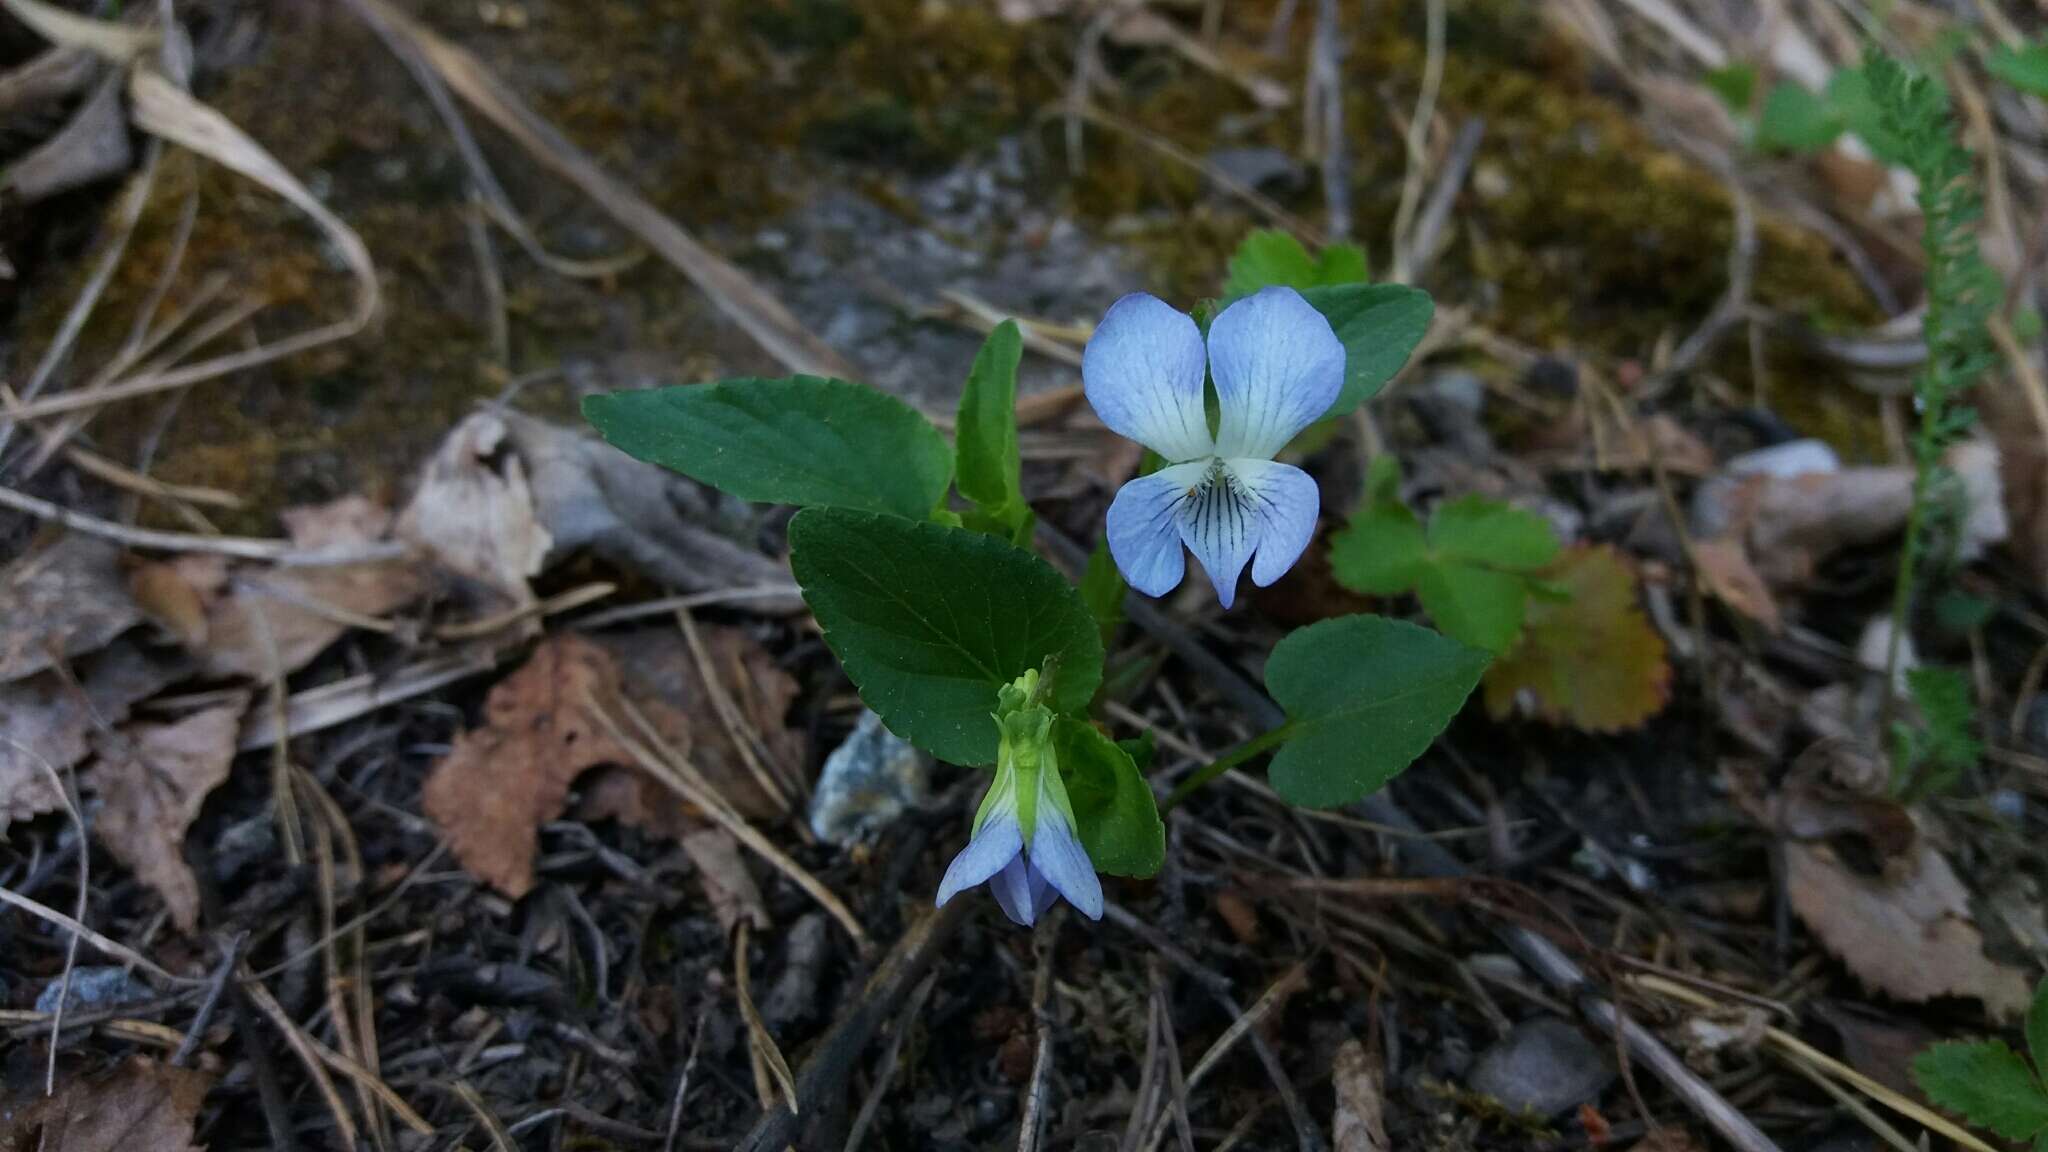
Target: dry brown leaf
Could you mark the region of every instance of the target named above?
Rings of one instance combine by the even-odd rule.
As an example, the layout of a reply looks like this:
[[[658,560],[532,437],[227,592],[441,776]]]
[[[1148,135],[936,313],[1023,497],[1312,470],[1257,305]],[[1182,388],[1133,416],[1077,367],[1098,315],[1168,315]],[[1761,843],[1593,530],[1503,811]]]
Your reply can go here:
[[[2048,397],[2030,395],[2028,386],[1981,389],[1975,398],[1983,412],[1986,426],[2000,449],[2001,478],[2006,510],[2012,525],[2012,547],[2035,582],[2036,590],[2048,588],[2048,411],[2035,412],[2034,403],[2048,404]]]
[[[198,927],[199,896],[196,878],[183,856],[184,837],[211,790],[226,780],[231,768],[246,699],[237,699],[228,704],[201,711],[172,724],[134,724],[119,733],[94,740],[99,759],[90,772],[91,788],[103,801],[94,828],[98,837],[142,882],[163,897],[175,926],[189,934]]]
[[[97,724],[120,724],[134,704],[190,673],[190,665],[182,659],[160,656],[124,639],[80,662],[73,681],[53,670],[0,687],[0,836],[10,823],[62,808],[62,798],[54,775],[84,759],[90,750],[89,739]]]
[[[55,1095],[46,1097],[38,1090],[19,1097],[0,1094],[0,1149],[42,1152],[201,1152],[192,1142],[200,1107],[214,1077],[207,1073],[133,1056],[106,1075],[97,1077],[73,1076],[59,1083]]]
[[[1971,917],[1968,893],[1944,856],[1923,838],[1915,851],[1887,865],[1883,876],[1865,876],[1850,869],[1827,846],[1785,842],[1786,886],[1792,906],[1829,952],[1837,956],[1866,987],[1912,1004],[1950,995],[1978,999],[1994,1017],[2008,1018],[2025,1009],[2032,995],[2027,974],[1985,956],[1982,935]]]
[[[687,758],[723,798],[749,820],[780,819],[788,810],[756,780],[735,738],[718,718],[691,654],[678,631],[665,629],[605,635],[598,641],[617,659],[626,696],[643,710],[675,752]],[[755,753],[771,767],[796,768],[803,754],[802,734],[788,728],[784,719],[800,687],[757,642],[741,630],[700,626],[699,633],[713,666],[751,733],[759,738]],[[692,806],[636,768],[608,773],[591,787],[578,814],[587,819],[611,818],[656,834],[677,838],[699,824]]]
[[[44,548],[17,559],[0,577],[0,683],[10,682],[50,668],[57,662],[102,648],[141,619],[119,567],[119,548],[107,541],[71,532]]]
[[[1332,1081],[1336,1097],[1332,1129],[1333,1152],[1389,1152],[1390,1148],[1384,1125],[1384,1100],[1382,1092],[1382,1071],[1379,1060],[1356,1039],[1348,1039],[1337,1049],[1332,1068]]]
[[[137,594],[156,617],[194,648],[212,674],[268,679],[274,671],[288,674],[305,665],[350,628],[339,616],[381,617],[422,596],[430,583],[419,562],[405,558],[346,564],[282,567],[242,564],[229,573],[215,558],[184,558],[138,569],[135,581]],[[360,496],[348,496],[329,503],[290,509],[280,514],[295,546],[308,551],[337,550],[373,544],[385,537],[391,521],[390,511]],[[195,601],[203,610],[203,624],[193,624],[190,605]]]
[[[683,837],[680,845],[696,867],[703,888],[724,933],[729,936],[741,921],[745,920],[757,929],[765,929],[770,923],[762,896],[740,853],[738,841],[723,827],[701,828]]]
[[[461,734],[427,779],[422,796],[424,811],[446,832],[453,854],[472,874],[515,899],[531,889],[540,825],[563,814],[571,784],[585,771],[604,763],[632,763],[631,752],[614,742],[596,712],[620,692],[619,670],[606,650],[580,636],[568,632],[543,639],[525,665],[494,687],[486,699],[483,726]]]
[[[1782,615],[1776,599],[1751,562],[1742,543],[1729,537],[1695,542],[1691,553],[1701,582],[1706,591],[1736,613],[1757,623],[1775,635],[1782,627]]]
[[[400,519],[398,532],[448,569],[502,593],[521,606],[534,602],[527,580],[539,572],[552,541],[537,517],[522,458],[508,447],[506,422],[493,412],[478,412],[465,419],[449,434],[425,468],[415,494]]]

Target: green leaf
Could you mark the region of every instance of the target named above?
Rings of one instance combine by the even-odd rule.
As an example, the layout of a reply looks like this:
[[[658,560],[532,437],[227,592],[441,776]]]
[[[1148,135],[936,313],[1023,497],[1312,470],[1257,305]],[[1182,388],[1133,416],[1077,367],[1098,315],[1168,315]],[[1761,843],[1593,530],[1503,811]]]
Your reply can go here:
[[[1323,621],[1291,633],[1276,646],[1266,665],[1267,690],[1289,715],[1290,738],[1271,761],[1269,781],[1284,800],[1303,807],[1326,808],[1349,804],[1379,789],[1425,751],[1464,704],[1488,663],[1489,655],[1415,625],[1371,615],[1355,615]]]
[[[1022,355],[1021,335],[1015,321],[1005,320],[991,332],[975,359],[960,400],[956,423],[957,483],[962,496],[976,505],[983,522],[997,533],[1021,544],[1020,533],[1028,532],[1031,513],[1021,490],[1021,465],[1016,414],[1017,375]]]
[[[1099,540],[1089,557],[1080,586],[1081,597],[1097,624],[1104,648],[1110,648],[1116,632],[1124,621],[1124,603],[1128,587],[1108,548],[1107,540]]]
[[[634,457],[666,467],[749,501],[841,507],[925,519],[945,496],[952,469],[951,452],[942,436],[917,411],[878,390],[841,380],[802,376],[783,379],[735,379],[715,383],[593,395],[583,400],[582,413],[609,443]]]
[[[1519,637],[1527,611],[1528,592],[1526,583],[1520,576],[1468,564],[1444,563],[1425,567],[1416,586],[1421,605],[1441,632],[1459,642],[1494,653],[1506,652]]]
[[[943,760],[965,765],[991,765],[997,756],[998,732],[994,720],[998,690],[1030,669],[1046,667],[1053,681],[1047,703],[1056,711],[1076,712],[1088,704],[1101,678],[1103,652],[1095,622],[1077,592],[1050,566],[1033,554],[986,534],[843,509],[808,508],[790,523],[791,565],[806,600],[863,700],[892,731]]]
[[[1230,297],[1248,295],[1270,286],[1308,287],[1318,282],[1318,265],[1297,238],[1286,231],[1270,229],[1249,232],[1229,261],[1225,294]]]
[[[2000,47],[1986,59],[1986,67],[1991,73],[2017,89],[2037,96],[2048,97],[2048,43],[2038,43],[2016,48]]]
[[[1395,502],[1368,508],[1332,537],[1331,563],[1334,575],[1341,584],[1361,594],[1379,596],[1398,595],[1416,587],[1430,562],[1424,528],[1410,509]]]
[[[1363,249],[1350,243],[1339,242],[1325,245],[1319,253],[1319,264],[1315,286],[1331,286],[1362,282],[1368,280],[1370,271],[1369,260]]]
[[[1097,871],[1119,876],[1148,877],[1156,873],[1164,861],[1164,831],[1153,793],[1129,751],[1083,719],[1063,715],[1055,721],[1054,737],[1061,774],[1074,810],[1078,834]]]
[[[1473,494],[1435,508],[1427,531],[1431,551],[1442,559],[1468,562],[1510,572],[1530,572],[1553,562],[1562,547],[1550,523],[1539,515]]]
[[[2026,1062],[2001,1041],[1973,1043],[1939,1043],[1920,1053],[1913,1061],[1913,1076],[1928,1098],[1942,1108],[1963,1115],[1973,1123],[2010,1140],[2029,1140],[2048,1128],[2048,1097]]]
[[[1346,379],[1342,390],[1324,418],[1345,415],[1378,392],[1401,369],[1429,329],[1434,310],[1433,300],[1426,292],[1400,285],[1355,284],[1307,289],[1302,295],[1327,318],[1346,352]]]
[[[1960,772],[1974,765],[1982,751],[1974,730],[1975,712],[1970,681],[1964,673],[1955,668],[1929,665],[1914,668],[1907,672],[1907,689],[1920,714],[1921,728],[1912,740],[1913,757],[1945,775]]]
[[[1156,753],[1156,741],[1152,731],[1148,728],[1137,737],[1118,740],[1116,744],[1131,757],[1138,772],[1142,775],[1149,775]]]
[[[2026,1019],[2025,1032],[2030,1055],[2037,1071],[2048,1062],[2048,976],[2044,976],[2038,984]]]
[[[1796,83],[1784,83],[1771,88],[1758,115],[1753,141],[1757,148],[1767,151],[1812,152],[1828,147],[1843,131],[1842,119],[1827,99]]]
[[[1758,80],[1757,68],[1747,63],[1733,63],[1708,71],[1704,77],[1707,87],[1716,94],[1731,113],[1738,117],[1745,117],[1750,114]]]

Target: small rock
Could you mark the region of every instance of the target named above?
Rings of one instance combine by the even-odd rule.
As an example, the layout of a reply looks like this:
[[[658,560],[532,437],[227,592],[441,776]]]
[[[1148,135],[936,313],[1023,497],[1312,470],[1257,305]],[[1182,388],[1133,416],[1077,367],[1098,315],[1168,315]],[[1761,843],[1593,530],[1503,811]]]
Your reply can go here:
[[[81,966],[73,970],[66,1010],[104,1007],[146,1000],[151,996],[150,989],[134,979],[127,969],[115,966]],[[38,1013],[55,1012],[64,989],[61,975],[44,986],[33,1006]]]
[[[888,731],[877,714],[866,710],[854,732],[826,759],[808,812],[811,829],[820,839],[841,848],[872,839],[908,811],[922,805],[927,799],[929,763],[925,756],[903,739]]]
[[[1554,1017],[1539,1017],[1516,1026],[1509,1035],[1481,1055],[1468,1082],[1470,1089],[1494,1098],[1510,1109],[1550,1117],[1597,1098],[1617,1077],[1608,1054],[1567,1021]]]
[[[1307,179],[1306,172],[1297,160],[1287,152],[1274,148],[1250,147],[1217,149],[1208,153],[1206,159],[1211,167],[1241,184],[1259,191],[1293,191],[1305,186]]]
[[[1726,472],[1739,475],[1767,475],[1784,478],[1816,473],[1832,474],[1841,471],[1840,458],[1827,443],[1814,439],[1800,439],[1761,448],[1730,459],[1724,466]]]

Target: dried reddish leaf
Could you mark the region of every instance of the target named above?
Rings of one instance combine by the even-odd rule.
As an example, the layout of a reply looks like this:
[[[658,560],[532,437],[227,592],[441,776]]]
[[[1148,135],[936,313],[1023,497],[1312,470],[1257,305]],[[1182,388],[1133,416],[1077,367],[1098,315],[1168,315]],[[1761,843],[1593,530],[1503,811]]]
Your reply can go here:
[[[1837,956],[1866,987],[1915,1004],[1948,995],[1978,999],[1995,1017],[2008,1018],[2024,1010],[2032,998],[2028,974],[1985,956],[1982,935],[1971,917],[1968,892],[1944,856],[1922,838],[1913,852],[1887,863],[1882,876],[1867,876],[1850,869],[1827,846],[1785,842],[1786,888],[1792,906],[1828,951]]]
[[[60,1082],[53,1096],[44,1097],[39,1088],[21,1097],[0,1094],[0,1149],[62,1152],[200,1152],[192,1142],[198,1112],[213,1079],[212,1075],[134,1056],[103,1077],[72,1077]]]
[[[585,771],[603,763],[631,763],[631,753],[611,738],[596,709],[612,708],[621,688],[618,666],[602,647],[573,633],[543,639],[526,663],[492,689],[485,703],[485,725],[459,735],[451,751],[438,763],[423,788],[423,809],[446,833],[455,856],[472,874],[515,899],[531,889],[539,826],[562,815],[571,784]]]
[[[100,758],[90,774],[91,786],[103,801],[93,830],[113,854],[165,900],[174,924],[187,934],[198,928],[199,896],[196,878],[182,855],[185,834],[208,794],[229,776],[245,701],[238,699],[229,704],[201,711],[172,724],[138,724],[95,742]]]
[[[1636,575],[1625,559],[1609,546],[1572,548],[1538,577],[1564,595],[1532,595],[1523,636],[1514,648],[1490,667],[1483,682],[1488,711],[1501,718],[1520,707],[1545,720],[1590,731],[1614,731],[1638,725],[1660,710],[1668,699],[1671,675],[1664,642],[1640,610]]]
[[[99,649],[141,620],[119,567],[119,547],[97,538],[70,533],[47,547],[18,559],[0,574],[0,683],[10,682],[51,667],[59,661]]]

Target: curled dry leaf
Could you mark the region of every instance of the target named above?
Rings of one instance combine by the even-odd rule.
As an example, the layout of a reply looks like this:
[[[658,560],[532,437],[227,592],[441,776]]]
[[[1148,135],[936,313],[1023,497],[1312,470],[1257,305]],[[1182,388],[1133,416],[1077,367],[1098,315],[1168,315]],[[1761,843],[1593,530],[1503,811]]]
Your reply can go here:
[[[69,677],[54,669],[0,687],[0,836],[10,823],[62,808],[62,797],[58,785],[62,772],[86,757],[95,725],[123,723],[133,705],[190,674],[189,661],[151,651],[125,638],[80,661]]]
[[[102,802],[93,830],[113,854],[164,900],[174,924],[188,934],[198,927],[199,899],[197,880],[182,854],[185,835],[210,792],[225,780],[230,772],[246,698],[238,698],[225,705],[210,708],[171,724],[138,724],[94,740],[99,757],[90,774],[90,786]]]
[[[1731,610],[1776,634],[1782,627],[1781,611],[1770,589],[1751,563],[1740,541],[1725,538],[1695,542],[1691,554],[1704,589]]]
[[[445,830],[453,853],[470,873],[515,899],[531,889],[539,826],[562,815],[571,785],[580,774],[603,763],[631,763],[631,753],[612,739],[597,710],[611,707],[619,693],[619,670],[605,649],[573,633],[543,639],[526,663],[491,690],[485,704],[483,726],[458,735],[451,751],[438,762],[423,789],[423,811]]]
[[[0,1092],[0,1148],[64,1152],[201,1152],[192,1142],[199,1109],[214,1078],[208,1073],[132,1056],[106,1076],[70,1076],[60,1082],[54,1095],[45,1097],[39,1088],[19,1096]]]
[[[72,533],[13,562],[0,577],[0,683],[10,682],[50,668],[60,661],[99,649],[140,621],[140,612],[131,597],[119,567],[119,549],[109,541]]]
[[[1347,1039],[1337,1050],[1332,1069],[1332,1080],[1336,1098],[1332,1127],[1332,1144],[1335,1152],[1389,1152],[1390,1148],[1384,1125],[1384,1099],[1382,1091],[1382,1070],[1379,1060],[1356,1039]]]
[[[729,937],[741,921],[745,920],[758,930],[768,927],[769,919],[762,896],[741,855],[737,839],[723,827],[708,827],[692,832],[681,838],[681,847],[698,870],[699,878],[723,932]]]
[[[1852,869],[1828,846],[1789,841],[1785,844],[1786,886],[1791,905],[1823,944],[1868,988],[1912,1004],[1949,996],[1977,999],[1994,1017],[2009,1018],[2024,1010],[2032,997],[2027,973],[1994,960],[1984,954],[1982,934],[1971,917],[1968,892],[1944,856],[1923,838],[1907,854],[1886,863],[1881,875],[1865,875]]]
[[[1568,548],[1554,565],[1537,574],[1544,587],[1530,598],[1524,633],[1516,646],[1489,668],[1482,682],[1489,711],[1498,718],[1520,709],[1553,723],[1566,724],[1589,731],[1614,731],[1637,726],[1661,709],[1669,696],[1671,673],[1664,642],[1640,610],[1636,573],[1613,547]]]
[[[540,571],[552,539],[538,519],[524,461],[509,445],[506,421],[494,412],[477,412],[452,429],[425,468],[415,494],[399,520],[398,533],[448,569],[498,591],[522,606],[534,602],[528,579]]]

